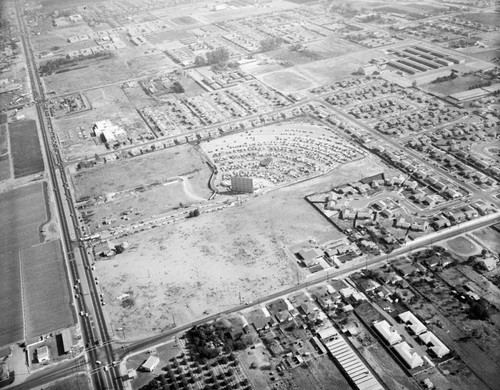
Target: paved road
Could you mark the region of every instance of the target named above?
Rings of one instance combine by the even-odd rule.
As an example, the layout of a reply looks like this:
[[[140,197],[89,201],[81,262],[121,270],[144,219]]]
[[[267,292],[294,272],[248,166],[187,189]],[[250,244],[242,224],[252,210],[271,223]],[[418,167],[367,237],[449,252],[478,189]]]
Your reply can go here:
[[[29,40],[29,34],[23,18],[20,2],[16,2],[16,13],[21,33],[21,38],[33,96],[36,106],[49,176],[55,197],[61,231],[61,236],[69,270],[74,284],[82,278],[77,262],[79,258],[88,265],[87,252],[79,246],[75,247],[74,238],[78,238],[79,233],[73,230],[79,226],[68,181],[65,172],[62,168],[62,160],[54,130],[50,118],[49,110],[45,103],[44,91]],[[89,266],[83,274],[88,279],[90,301],[84,294],[79,294],[76,303],[80,310],[86,312],[93,312],[93,316],[81,316],[80,323],[84,340],[88,345],[93,344],[96,339],[103,340],[109,339],[107,329],[91,272]],[[111,365],[115,357],[111,347],[108,343],[103,348],[104,355],[95,349],[87,350],[87,356],[90,366],[97,374],[92,376],[94,389],[123,388],[118,368],[113,367],[108,371],[102,371],[99,364],[95,361],[100,360]],[[60,377],[57,368],[54,373],[46,371],[50,374],[42,375],[46,384]]]

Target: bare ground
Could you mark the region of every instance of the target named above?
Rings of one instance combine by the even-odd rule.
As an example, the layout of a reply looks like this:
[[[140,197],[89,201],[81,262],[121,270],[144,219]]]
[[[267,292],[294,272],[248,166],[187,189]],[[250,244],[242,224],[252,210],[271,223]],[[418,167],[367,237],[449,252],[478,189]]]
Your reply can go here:
[[[320,240],[338,238],[342,235],[314,210],[302,197],[316,190],[323,191],[335,185],[380,172],[381,168],[373,159],[367,158],[338,168],[332,174],[293,186],[270,192],[257,198],[252,197],[241,205],[211,213],[202,213],[200,217],[142,232],[126,237],[131,248],[111,260],[97,262],[97,270],[106,298],[108,312],[112,328],[125,327],[127,338],[133,339],[147,336],[176,324],[181,325],[237,305],[242,301],[251,301],[292,285],[307,275],[284,251],[285,246],[312,238]],[[125,293],[130,293],[136,302],[132,308],[124,309],[117,297]]]

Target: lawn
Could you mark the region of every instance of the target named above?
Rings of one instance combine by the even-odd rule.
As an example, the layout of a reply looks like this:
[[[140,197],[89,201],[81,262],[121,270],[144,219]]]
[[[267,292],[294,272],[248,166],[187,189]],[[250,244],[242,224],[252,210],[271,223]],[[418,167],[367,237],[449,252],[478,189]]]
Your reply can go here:
[[[484,81],[483,79],[477,76],[471,75],[469,76],[460,76],[453,80],[432,84],[432,83],[427,85],[423,88],[429,92],[436,93],[446,96],[467,90]]]
[[[121,192],[155,183],[164,183],[168,179],[180,176],[194,176],[191,184],[196,193],[200,192],[205,193],[208,188],[208,180],[210,175],[208,167],[199,157],[191,145],[182,145],[149,154],[109,163],[79,172],[72,178],[76,189],[76,200],[86,196],[97,197],[112,193]],[[206,173],[199,177],[198,172]]]
[[[23,290],[24,294],[26,338],[30,338],[68,327],[74,324],[76,320],[71,304],[70,291],[60,240],[40,244],[21,251],[21,264],[23,275]]]
[[[292,71],[280,71],[264,75],[261,79],[266,83],[272,87],[284,92],[288,92],[310,88],[313,85],[310,81],[298,74]]]
[[[2,260],[2,272],[0,272],[0,311],[2,319],[0,323],[0,345],[12,343],[23,339],[23,317],[19,254],[21,250],[25,249],[40,243],[39,227],[47,218],[45,207],[45,199],[42,184],[33,184],[24,187],[6,192],[0,194],[0,214],[3,222],[0,226],[0,256]]]
[[[7,125],[3,124],[0,127],[0,181],[10,178],[10,163],[8,151],[8,142]],[[0,116],[0,122],[2,122],[3,116]]]
[[[13,159],[14,171],[15,178],[22,177],[41,172],[44,170],[44,165],[37,130],[37,126],[35,120],[24,120],[9,124],[9,134],[11,149],[11,155]]]
[[[498,13],[471,13],[469,14],[465,14],[464,13],[463,18],[468,19],[473,22],[475,22],[490,25],[496,27],[500,24],[500,17]]]
[[[50,385],[45,389],[50,390],[64,390],[68,389],[77,390],[90,390],[92,387],[88,376],[83,374],[82,375],[74,376],[62,380]]]

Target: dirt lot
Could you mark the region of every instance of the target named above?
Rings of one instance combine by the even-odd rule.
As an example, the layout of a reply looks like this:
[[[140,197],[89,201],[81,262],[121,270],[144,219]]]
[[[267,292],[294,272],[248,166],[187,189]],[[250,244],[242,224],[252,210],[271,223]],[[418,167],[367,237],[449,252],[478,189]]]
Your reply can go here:
[[[239,304],[239,293],[242,301],[252,301],[269,293],[295,284],[298,276],[303,279],[306,273],[284,251],[285,246],[309,239],[325,240],[339,238],[339,233],[304,200],[304,196],[316,190],[324,191],[332,185],[338,185],[354,179],[379,172],[380,168],[373,160],[365,159],[339,167],[327,176],[255,197],[251,197],[240,206],[225,209],[212,213],[203,213],[197,218],[128,236],[130,248],[112,260],[98,261],[97,269],[106,297],[108,311],[112,329],[125,325],[127,338],[137,338],[172,326],[173,316],[177,325],[188,323],[193,320]],[[135,300],[135,307],[124,309],[117,298],[125,293],[131,294]]]
[[[56,127],[65,157],[70,160],[93,157],[96,153],[99,154],[108,151],[103,143],[95,137],[90,136],[91,128],[97,121],[106,120],[110,120],[113,124],[121,127],[127,132],[127,136],[133,140],[133,144],[139,144],[144,141],[147,136],[152,136],[149,129],[137,112],[122,89],[118,86],[111,86],[83,92],[92,109],[91,110],[57,119],[55,122]],[[79,134],[81,131],[83,135]]]
[[[24,337],[23,327],[22,286],[20,275],[19,251],[40,243],[39,227],[47,218],[45,207],[44,193],[40,184],[32,184],[32,185],[0,194],[0,213],[2,220],[10,222],[0,224],[0,253],[2,260],[2,272],[0,272],[0,311],[2,315],[2,321],[0,321],[0,346],[20,340]]]
[[[15,178],[22,177],[41,172],[44,170],[44,165],[37,130],[37,123],[33,120],[23,120],[9,124],[9,134],[11,149],[11,155],[13,159],[14,174]]]

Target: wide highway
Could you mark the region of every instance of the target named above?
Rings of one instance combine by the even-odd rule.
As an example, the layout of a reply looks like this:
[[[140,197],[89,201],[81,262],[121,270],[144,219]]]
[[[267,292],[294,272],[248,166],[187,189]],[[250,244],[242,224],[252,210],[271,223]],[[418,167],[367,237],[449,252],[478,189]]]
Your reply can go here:
[[[83,337],[86,347],[87,363],[90,369],[93,386],[95,390],[108,389],[123,389],[119,368],[114,366],[114,353],[109,341],[109,336],[100,301],[85,248],[79,245],[79,223],[75,209],[69,183],[63,164],[56,135],[51,122],[50,113],[46,103],[44,90],[29,39],[29,34],[22,16],[21,2],[17,1],[16,6],[16,14],[21,34],[21,38],[34,101],[35,101],[47,166],[47,170],[53,190],[58,213],[62,240],[72,284],[74,285],[75,303],[77,313],[88,313],[79,317]],[[51,374],[43,376],[45,383],[58,378],[60,374],[56,370]]]

